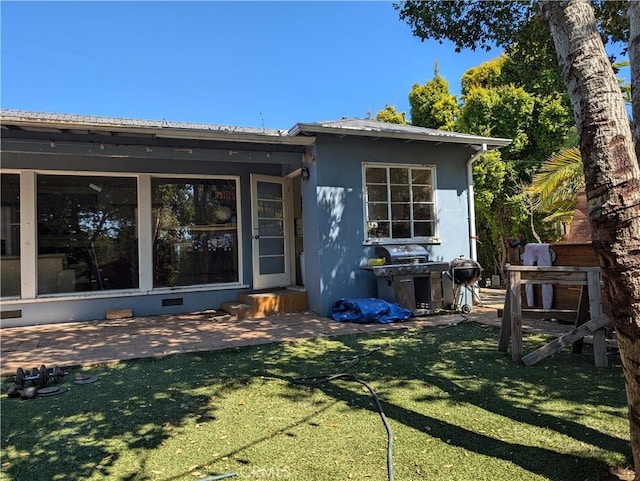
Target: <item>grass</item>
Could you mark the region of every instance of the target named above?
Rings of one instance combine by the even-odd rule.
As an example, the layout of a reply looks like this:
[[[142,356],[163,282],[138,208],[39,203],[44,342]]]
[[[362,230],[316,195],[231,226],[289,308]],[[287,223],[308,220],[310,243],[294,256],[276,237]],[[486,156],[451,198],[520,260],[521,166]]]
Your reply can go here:
[[[623,464],[630,454],[624,385],[617,352],[610,352],[610,368],[595,369],[589,345],[582,355],[572,355],[569,348],[529,368],[513,363],[508,355],[497,352],[497,329],[469,322],[448,328],[400,331],[252,347],[131,362],[72,371],[63,383],[70,390],[61,395],[26,401],[1,397],[2,481],[57,480],[182,481],[235,471],[238,480],[275,479],[326,481],[386,479],[386,433],[369,392],[356,382],[337,381],[314,387],[291,384],[292,377],[337,372],[342,366],[334,358],[380,349],[361,359],[350,371],[375,386],[394,435],[395,480],[585,481],[599,479],[611,466]],[[100,375],[98,383],[78,385],[72,383],[75,372]],[[527,351],[543,342],[540,336],[525,337]],[[10,381],[4,380],[3,393]]]

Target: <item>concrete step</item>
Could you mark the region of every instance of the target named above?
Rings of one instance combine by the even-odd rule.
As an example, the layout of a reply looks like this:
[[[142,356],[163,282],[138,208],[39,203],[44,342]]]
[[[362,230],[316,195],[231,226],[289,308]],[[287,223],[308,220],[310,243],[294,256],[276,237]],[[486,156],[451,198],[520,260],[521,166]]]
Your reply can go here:
[[[293,290],[287,289],[279,289],[277,290],[257,291],[239,294],[237,301],[223,303],[221,309],[240,318],[256,318],[289,313],[300,312],[308,309],[308,300],[306,291]]]

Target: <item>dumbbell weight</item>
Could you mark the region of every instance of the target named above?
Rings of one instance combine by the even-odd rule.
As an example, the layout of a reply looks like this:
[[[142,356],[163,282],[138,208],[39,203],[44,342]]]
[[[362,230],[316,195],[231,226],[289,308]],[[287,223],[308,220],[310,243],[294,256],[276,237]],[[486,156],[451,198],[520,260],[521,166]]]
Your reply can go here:
[[[58,366],[54,366],[51,373],[55,383],[57,384],[61,382],[65,374]]]
[[[31,380],[34,386],[37,387],[42,387],[42,373],[40,368],[35,367],[30,370],[27,380]],[[46,381],[45,384],[46,386]]]
[[[40,386],[42,388],[46,387],[49,377],[47,369],[45,365],[44,364],[40,366],[38,383]]]
[[[15,380],[15,384],[21,389],[24,388],[25,384],[25,373],[23,369],[22,368],[18,368],[16,372]]]
[[[27,387],[27,382],[32,381],[33,385],[40,388],[45,388],[50,378],[56,383],[60,383],[67,373],[61,370],[58,366],[54,366],[50,372],[43,363],[39,368],[33,368],[26,373],[22,368],[18,368],[16,372],[15,381],[16,386],[20,389],[23,389]]]

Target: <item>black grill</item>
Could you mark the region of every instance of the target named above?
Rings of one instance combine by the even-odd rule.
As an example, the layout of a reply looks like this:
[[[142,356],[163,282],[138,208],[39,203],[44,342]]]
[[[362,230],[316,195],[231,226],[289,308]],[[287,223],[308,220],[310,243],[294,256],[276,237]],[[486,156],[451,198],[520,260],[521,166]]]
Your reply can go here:
[[[449,262],[434,262],[428,260],[428,253],[425,248],[419,245],[409,244],[405,245],[398,245],[376,246],[375,251],[376,258],[385,260],[383,265],[363,266],[361,268],[370,271],[377,277],[378,298],[397,303],[419,314],[433,313],[436,308],[444,306],[444,297],[442,279],[442,273],[450,268]]]
[[[479,263],[471,259],[460,257],[450,262],[453,280],[456,284],[468,286],[469,285],[473,285],[478,280],[479,280],[482,274],[482,269]]]

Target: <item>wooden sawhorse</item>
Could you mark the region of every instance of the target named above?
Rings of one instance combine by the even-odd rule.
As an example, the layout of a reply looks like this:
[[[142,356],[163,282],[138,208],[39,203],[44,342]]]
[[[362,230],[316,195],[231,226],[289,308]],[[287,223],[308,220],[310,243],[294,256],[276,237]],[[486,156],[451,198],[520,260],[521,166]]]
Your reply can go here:
[[[608,366],[604,328],[610,321],[603,312],[601,298],[601,275],[599,267],[543,266],[507,266],[507,287],[498,350],[506,353],[511,339],[511,358],[516,362],[522,362],[529,367],[573,342],[573,353],[581,352],[584,337],[592,332],[595,364],[598,368]],[[521,286],[527,284],[548,284],[581,285],[580,297],[574,329],[566,333],[549,343],[526,355],[523,355],[522,330],[522,299]]]

